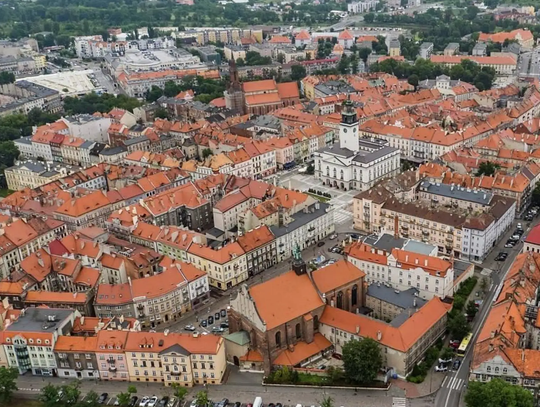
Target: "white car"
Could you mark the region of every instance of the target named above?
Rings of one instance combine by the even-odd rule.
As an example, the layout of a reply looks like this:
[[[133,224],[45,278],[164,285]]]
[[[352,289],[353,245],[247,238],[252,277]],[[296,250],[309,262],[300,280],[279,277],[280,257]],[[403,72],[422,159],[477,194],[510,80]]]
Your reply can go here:
[[[146,406],[147,407],[155,407],[158,401],[158,397],[156,396],[152,396],[148,402]]]
[[[445,366],[443,365],[439,365],[435,367],[435,371],[438,372],[445,372],[449,369]]]
[[[151,399],[147,396],[145,396],[140,400],[139,404],[139,407],[147,407],[148,403],[150,400]]]
[[[330,238],[332,240],[336,239],[337,238],[337,234],[333,233],[335,234],[330,235],[329,239]]]

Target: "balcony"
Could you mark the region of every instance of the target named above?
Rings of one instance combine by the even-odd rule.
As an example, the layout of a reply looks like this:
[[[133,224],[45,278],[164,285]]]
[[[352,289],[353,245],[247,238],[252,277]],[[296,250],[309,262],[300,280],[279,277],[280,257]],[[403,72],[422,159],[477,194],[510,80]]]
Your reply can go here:
[[[117,371],[117,367],[112,365],[110,365],[108,370],[111,372],[115,372]]]
[[[423,230],[422,233],[424,236],[429,236],[430,232],[429,234],[429,231]]]
[[[142,304],[138,304],[137,307],[138,310],[143,310],[144,309],[144,305]]]
[[[444,239],[448,242],[453,243],[453,237],[449,236],[448,236]]]
[[[409,230],[409,226],[404,224],[402,224],[401,227],[403,230]]]

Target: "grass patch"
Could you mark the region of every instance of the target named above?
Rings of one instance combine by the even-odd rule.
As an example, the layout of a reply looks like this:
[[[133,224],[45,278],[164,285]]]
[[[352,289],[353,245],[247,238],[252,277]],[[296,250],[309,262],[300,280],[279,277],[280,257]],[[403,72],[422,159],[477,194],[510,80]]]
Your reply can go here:
[[[4,197],[4,198],[16,191],[14,191],[9,189],[0,189],[0,197]]]
[[[306,194],[311,196],[320,201],[321,202],[326,203],[330,201],[332,199],[330,198],[324,197],[319,195],[308,192],[305,192]]]

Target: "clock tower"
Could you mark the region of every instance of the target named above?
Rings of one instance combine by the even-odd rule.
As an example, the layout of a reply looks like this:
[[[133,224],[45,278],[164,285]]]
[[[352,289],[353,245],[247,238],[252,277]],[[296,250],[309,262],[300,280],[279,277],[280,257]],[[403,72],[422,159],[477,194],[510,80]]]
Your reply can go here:
[[[358,120],[356,110],[349,96],[349,98],[343,102],[342,109],[342,118],[339,129],[339,142],[341,148],[346,148],[352,151],[359,151],[358,123]]]

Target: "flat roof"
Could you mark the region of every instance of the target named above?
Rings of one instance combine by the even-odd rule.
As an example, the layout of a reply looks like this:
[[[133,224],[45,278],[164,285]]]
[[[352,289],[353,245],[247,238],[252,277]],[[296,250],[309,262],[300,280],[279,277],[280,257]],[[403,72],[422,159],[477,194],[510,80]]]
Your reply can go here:
[[[29,82],[52,89],[65,96],[70,95],[86,94],[95,90],[96,88],[92,83],[88,75],[94,74],[94,70],[84,70],[80,71],[68,71],[51,74],[28,77],[20,80]]]
[[[12,322],[6,329],[6,331],[37,332],[52,332],[67,318],[75,311],[67,309],[45,308],[41,308],[29,307],[25,311],[23,316],[22,312],[18,319]],[[55,316],[54,321],[49,321],[49,316]]]
[[[400,291],[393,288],[385,286],[383,283],[371,283],[367,289],[367,295],[388,303],[403,309],[407,309],[413,307],[419,308],[428,302],[427,301],[419,297],[419,290],[412,287],[404,291]]]
[[[476,203],[487,206],[489,205],[493,197],[492,193],[488,191],[478,190],[447,184],[439,183],[435,183],[428,181],[422,181],[419,185],[419,191],[424,191],[428,193],[458,200]]]

